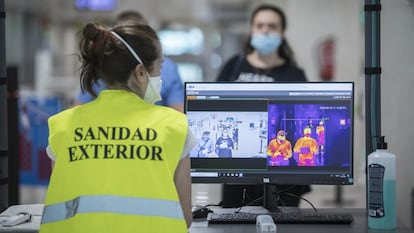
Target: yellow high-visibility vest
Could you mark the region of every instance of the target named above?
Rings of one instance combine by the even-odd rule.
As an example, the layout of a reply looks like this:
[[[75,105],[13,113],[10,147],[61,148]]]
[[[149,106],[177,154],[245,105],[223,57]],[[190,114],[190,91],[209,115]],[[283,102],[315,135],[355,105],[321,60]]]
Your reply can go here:
[[[132,92],[120,90],[103,90],[95,101],[60,112],[49,119],[49,147],[56,157],[45,201],[45,206],[40,228],[40,233],[79,233],[94,232],[99,233],[160,232],[188,232],[174,182],[174,174],[184,148],[188,127],[187,119],[184,114],[170,108],[148,104]]]

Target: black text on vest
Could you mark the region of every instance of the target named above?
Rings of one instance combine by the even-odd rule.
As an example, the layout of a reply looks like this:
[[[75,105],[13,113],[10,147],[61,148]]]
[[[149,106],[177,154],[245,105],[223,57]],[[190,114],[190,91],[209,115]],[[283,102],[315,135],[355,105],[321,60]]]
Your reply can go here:
[[[163,161],[162,154],[162,149],[160,146],[149,143],[138,143],[145,141],[154,143],[157,137],[157,132],[153,129],[149,128],[141,129],[137,128],[133,130],[126,127],[90,127],[86,128],[74,128],[74,143],[79,145],[68,147],[69,162],[91,159],[135,159],[144,160]]]
[[[120,140],[143,141],[154,141],[157,137],[157,133],[154,129],[148,128],[143,129],[137,128],[133,130],[129,128],[125,127],[93,127],[83,128],[79,127],[74,129],[74,142],[81,141],[90,141],[113,140]]]

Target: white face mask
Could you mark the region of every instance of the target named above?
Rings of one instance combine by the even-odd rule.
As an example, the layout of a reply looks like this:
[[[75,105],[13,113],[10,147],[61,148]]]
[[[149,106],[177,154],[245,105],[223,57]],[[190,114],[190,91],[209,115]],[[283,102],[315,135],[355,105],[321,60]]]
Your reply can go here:
[[[160,94],[162,81],[160,77],[161,76],[156,76],[152,77],[147,73],[148,78],[149,80],[146,89],[144,97],[144,101],[153,104],[162,99]]]

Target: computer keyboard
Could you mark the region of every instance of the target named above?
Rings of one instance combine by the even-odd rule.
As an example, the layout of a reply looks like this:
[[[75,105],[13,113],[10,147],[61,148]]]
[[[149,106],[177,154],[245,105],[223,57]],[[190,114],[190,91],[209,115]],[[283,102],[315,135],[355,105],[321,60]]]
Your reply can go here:
[[[348,224],[352,223],[353,219],[352,214],[344,213],[317,213],[315,212],[311,213],[293,212],[289,213],[278,212],[274,213],[265,213],[271,216],[276,224]],[[247,223],[256,224],[256,216],[263,214],[253,213],[245,213],[239,212],[237,213],[209,213],[207,220],[212,224],[230,224],[234,223],[236,224]]]

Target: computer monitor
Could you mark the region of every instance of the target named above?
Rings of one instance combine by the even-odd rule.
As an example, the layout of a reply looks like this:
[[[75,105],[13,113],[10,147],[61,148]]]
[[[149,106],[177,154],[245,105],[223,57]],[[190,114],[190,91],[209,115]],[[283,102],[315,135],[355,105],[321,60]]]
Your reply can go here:
[[[193,183],[259,184],[278,184],[301,185],[319,184],[330,185],[353,185],[353,146],[354,82],[314,82],[290,83],[209,82],[185,82],[185,112],[188,118],[190,129],[199,141],[190,154],[191,160],[191,174]]]

